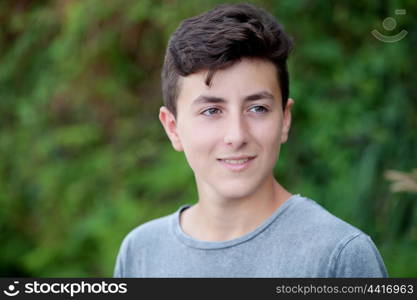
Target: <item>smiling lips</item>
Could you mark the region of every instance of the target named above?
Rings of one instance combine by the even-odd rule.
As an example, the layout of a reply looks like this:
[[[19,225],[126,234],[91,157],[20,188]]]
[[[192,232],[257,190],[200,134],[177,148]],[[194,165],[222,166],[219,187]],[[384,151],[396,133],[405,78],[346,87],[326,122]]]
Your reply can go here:
[[[217,160],[223,165],[230,170],[235,171],[241,171],[245,169],[250,165],[251,161],[255,159],[257,157],[255,156],[242,156],[238,157],[231,157],[219,159]]]

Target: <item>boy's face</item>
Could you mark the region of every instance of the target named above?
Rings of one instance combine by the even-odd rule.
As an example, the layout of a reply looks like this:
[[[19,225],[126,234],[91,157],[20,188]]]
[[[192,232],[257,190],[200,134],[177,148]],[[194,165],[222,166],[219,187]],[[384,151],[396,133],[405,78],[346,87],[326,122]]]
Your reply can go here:
[[[208,195],[224,198],[240,198],[252,195],[269,180],[273,178],[273,169],[279,154],[280,145],[287,140],[291,119],[290,111],[293,102],[290,98],[283,113],[282,109],[280,88],[276,77],[276,67],[270,62],[257,59],[243,59],[230,67],[216,72],[209,87],[205,84],[207,70],[198,72],[185,77],[181,77],[179,82],[180,92],[177,101],[177,119],[163,106],[160,111],[160,119],[176,151],[184,151],[188,162],[194,172],[200,195]]]

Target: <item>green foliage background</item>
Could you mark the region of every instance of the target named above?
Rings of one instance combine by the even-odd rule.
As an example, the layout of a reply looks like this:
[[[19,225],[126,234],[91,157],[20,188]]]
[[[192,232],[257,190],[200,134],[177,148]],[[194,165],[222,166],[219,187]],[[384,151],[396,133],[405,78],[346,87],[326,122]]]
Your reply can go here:
[[[171,213],[184,203],[195,203],[196,197],[193,176],[181,154],[172,149],[157,119],[158,108],[162,104],[159,76],[167,40],[181,20],[213,7],[222,1],[86,0],[82,1],[60,0],[55,1],[3,0],[0,4],[0,276],[111,276],[120,242],[127,232],[145,221]],[[280,19],[295,41],[295,50],[290,60],[291,94],[295,101],[292,132],[276,167],[276,177],[291,191],[314,199],[333,213],[363,230],[373,238],[381,252],[391,276],[417,276],[417,194],[391,192],[383,171],[390,169],[409,171],[417,166],[417,65],[416,58],[417,2],[412,0],[396,1],[262,1],[251,1],[263,6]],[[397,43],[382,43],[370,34],[372,28],[390,36],[405,28],[409,34]],[[382,22],[388,16],[395,17],[398,27],[392,32],[383,31]],[[406,15],[396,16],[393,11],[400,8],[408,10]]]

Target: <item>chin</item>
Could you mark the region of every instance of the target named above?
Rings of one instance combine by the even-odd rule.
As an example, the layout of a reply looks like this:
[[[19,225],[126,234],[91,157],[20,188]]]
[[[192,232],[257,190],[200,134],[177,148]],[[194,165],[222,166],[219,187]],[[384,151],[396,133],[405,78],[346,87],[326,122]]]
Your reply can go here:
[[[240,182],[238,183],[222,184],[222,186],[218,186],[216,189],[218,194],[223,198],[234,199],[238,199],[247,197],[251,195],[255,192],[255,186],[253,186],[253,181],[251,185]]]

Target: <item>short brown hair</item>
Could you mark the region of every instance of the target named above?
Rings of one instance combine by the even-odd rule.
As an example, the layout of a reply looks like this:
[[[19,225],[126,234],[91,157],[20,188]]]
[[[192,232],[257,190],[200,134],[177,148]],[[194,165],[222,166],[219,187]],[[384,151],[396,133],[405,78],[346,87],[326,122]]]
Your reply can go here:
[[[276,67],[278,80],[282,96],[282,106],[285,108],[289,93],[289,81],[286,60],[292,49],[292,40],[283,30],[281,26],[274,17],[263,9],[245,3],[243,4],[232,4],[220,5],[200,15],[184,20],[170,38],[167,48],[162,73],[162,90],[165,106],[176,116],[177,111],[176,104],[180,88],[178,83],[179,75],[186,76],[204,69],[210,70],[206,79],[206,84],[209,85],[215,71],[229,66],[240,59],[246,57],[259,58],[271,61]]]

